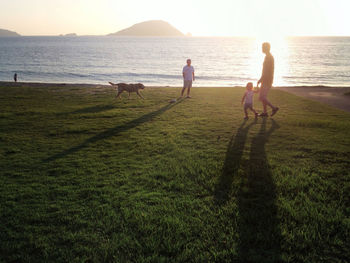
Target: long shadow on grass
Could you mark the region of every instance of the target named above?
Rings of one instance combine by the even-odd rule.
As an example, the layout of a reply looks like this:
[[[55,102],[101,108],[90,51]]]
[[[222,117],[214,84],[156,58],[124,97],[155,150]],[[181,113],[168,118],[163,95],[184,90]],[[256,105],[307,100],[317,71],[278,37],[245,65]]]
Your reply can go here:
[[[131,106],[127,105],[123,107],[119,106],[121,105],[116,106],[115,103],[115,102],[108,105],[103,104],[101,105],[96,105],[79,109],[71,112],[65,112],[57,113],[57,115],[61,115],[78,114],[83,114],[98,113],[114,109],[119,108],[141,108],[145,107],[143,105],[139,105],[135,106],[136,105]]]
[[[272,133],[279,127],[276,122],[271,119],[271,127],[266,131],[266,124],[267,120],[264,118],[259,132],[252,140],[250,155],[250,159],[246,166],[246,172],[243,178],[238,195],[238,199],[239,219],[238,223],[239,241],[238,251],[239,257],[242,262],[280,262],[280,246],[281,236],[279,222],[277,218],[276,197],[276,191],[274,182],[273,182],[266,154],[265,146]]]
[[[99,113],[105,111],[111,110],[116,108],[114,104],[113,103],[108,105],[104,104],[100,105],[96,105],[88,107],[83,108],[69,112],[65,112],[57,113],[57,115],[61,115],[78,114],[84,114],[95,113]]]
[[[71,114],[76,114],[93,113],[97,113],[110,110],[115,108],[115,106],[111,104],[109,105],[97,105],[80,109],[79,109],[75,111],[69,113]]]
[[[96,142],[116,135],[120,133],[136,127],[140,125],[149,121],[165,112],[181,102],[183,100],[179,100],[177,103],[169,104],[153,112],[148,113],[144,115],[125,124],[116,126],[87,139],[82,143],[78,145],[56,154],[44,160],[44,162],[48,162],[56,160],[64,157],[70,154],[72,154],[88,146],[88,145]]]
[[[255,121],[246,126],[245,125],[247,121],[244,121],[238,129],[236,135],[232,137],[228,146],[227,150],[224,164],[221,177],[220,176],[219,181],[215,188],[214,195],[214,199],[217,204],[222,205],[229,200],[232,187],[232,183],[234,178],[237,174],[239,169],[244,148],[248,132],[251,127],[256,123],[256,119]]]

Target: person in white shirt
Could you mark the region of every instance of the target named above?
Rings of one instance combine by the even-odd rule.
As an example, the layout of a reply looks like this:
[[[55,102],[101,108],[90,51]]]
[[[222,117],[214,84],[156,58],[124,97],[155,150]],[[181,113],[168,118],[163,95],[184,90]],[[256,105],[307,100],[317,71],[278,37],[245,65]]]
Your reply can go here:
[[[183,88],[181,92],[181,97],[183,97],[184,92],[187,87],[187,98],[190,98],[190,90],[192,86],[192,81],[195,81],[194,69],[192,65],[191,67],[191,59],[187,59],[187,65],[183,67],[183,75],[184,83]]]
[[[242,99],[241,103],[242,105],[244,101],[244,108],[245,118],[243,119],[247,120],[248,118],[248,114],[247,110],[249,109],[254,112],[256,118],[258,117],[258,113],[254,110],[253,105],[253,99],[254,93],[258,93],[260,91],[254,91],[253,88],[253,84],[252,82],[248,82],[246,86],[246,91],[243,96]]]

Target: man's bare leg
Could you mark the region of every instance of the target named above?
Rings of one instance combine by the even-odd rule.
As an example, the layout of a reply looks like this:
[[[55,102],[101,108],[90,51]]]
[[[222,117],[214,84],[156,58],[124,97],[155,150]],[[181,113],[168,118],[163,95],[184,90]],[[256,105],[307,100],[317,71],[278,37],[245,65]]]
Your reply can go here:
[[[270,107],[274,110],[277,108],[274,106],[266,99],[265,101],[265,105],[269,106]]]
[[[275,115],[279,109],[278,107],[274,106],[267,100],[266,103],[268,106],[272,108],[272,112],[270,116],[271,116],[271,117]]]
[[[188,87],[187,92],[187,97],[190,98],[190,89],[192,88]]]
[[[183,97],[184,92],[186,88],[184,87],[181,92],[181,97]]]
[[[267,106],[271,107],[272,109],[271,117],[274,116],[279,109],[279,108],[274,106],[266,99],[265,99],[262,101],[263,105],[263,114],[260,116],[267,116]]]
[[[266,100],[264,100],[262,101],[263,107],[263,113],[267,113],[267,107]]]

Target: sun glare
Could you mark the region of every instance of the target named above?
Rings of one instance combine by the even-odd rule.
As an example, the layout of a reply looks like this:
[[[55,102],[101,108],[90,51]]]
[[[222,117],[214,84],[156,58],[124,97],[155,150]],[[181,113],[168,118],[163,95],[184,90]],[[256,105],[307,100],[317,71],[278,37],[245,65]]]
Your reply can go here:
[[[275,77],[274,82],[276,86],[283,82],[283,76],[287,76],[286,75],[289,69],[288,60],[288,49],[287,40],[285,37],[281,37],[275,36],[277,37],[273,37],[267,38],[268,37],[255,38],[252,49],[255,50],[250,54],[249,63],[249,67],[250,75],[255,76],[260,76],[262,68],[262,64],[264,59],[264,55],[262,52],[262,43],[267,42],[271,43],[271,52],[274,57],[275,61]]]

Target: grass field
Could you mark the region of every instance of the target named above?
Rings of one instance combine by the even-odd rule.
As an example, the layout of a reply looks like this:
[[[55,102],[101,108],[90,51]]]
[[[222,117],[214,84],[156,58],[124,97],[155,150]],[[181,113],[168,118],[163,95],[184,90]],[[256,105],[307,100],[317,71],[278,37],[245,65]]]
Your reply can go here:
[[[277,90],[270,91],[271,101],[282,108],[274,118],[243,121],[244,116],[240,102],[244,89],[238,88],[193,88],[192,97],[169,105],[169,100],[178,96],[180,90],[176,88],[160,88],[146,89],[143,93],[147,100],[140,100],[134,93],[131,98],[115,101],[113,90],[105,88],[86,88],[68,85],[64,87],[0,87],[0,262],[348,262],[350,255],[350,117],[348,113]],[[256,102],[256,108],[261,110],[261,105]]]

